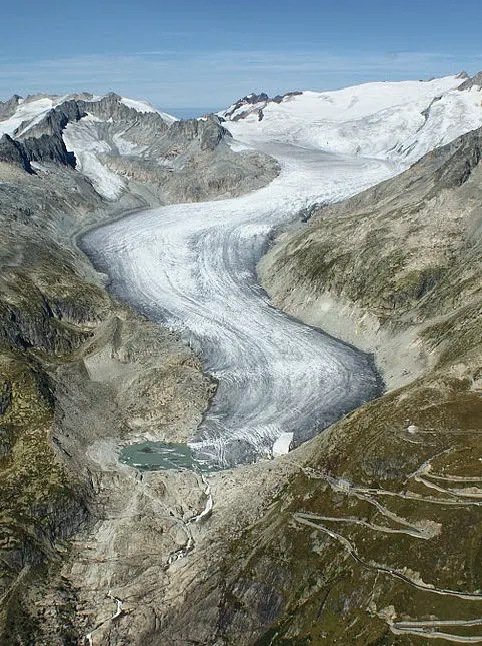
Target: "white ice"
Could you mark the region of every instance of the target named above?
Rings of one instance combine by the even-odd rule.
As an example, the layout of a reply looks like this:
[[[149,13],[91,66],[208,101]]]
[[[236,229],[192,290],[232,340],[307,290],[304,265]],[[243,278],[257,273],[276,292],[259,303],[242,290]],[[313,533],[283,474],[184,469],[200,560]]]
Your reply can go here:
[[[255,264],[261,255],[270,231],[293,218],[299,210],[315,201],[336,201],[393,175],[393,167],[381,161],[329,154],[287,145],[273,145],[264,147],[282,163],[282,173],[268,187],[236,199],[169,206],[140,213],[94,231],[84,238],[85,245],[112,277],[114,291],[132,302],[149,315],[179,330],[204,360],[204,368],[219,381],[217,394],[193,444],[203,457],[224,465],[252,460],[262,455],[268,457],[276,440],[285,433],[294,433],[295,443],[302,441],[377,392],[378,382],[371,363],[365,355],[295,321],[272,307],[257,283]]]
[[[290,432],[286,432],[279,436],[273,445],[272,451],[273,457],[278,457],[281,455],[286,454],[290,451],[294,436],[294,433]]]
[[[403,166],[413,163],[430,150],[482,125],[482,93],[476,87],[466,91],[457,91],[462,79],[453,76],[428,81],[381,82],[369,83],[330,92],[304,92],[300,95],[288,97],[279,104],[273,103],[241,107],[233,114],[233,118],[249,109],[254,112],[244,119],[228,123],[228,127],[235,137],[252,143],[274,140],[327,151],[388,159]],[[263,108],[264,118],[259,122],[257,108]]]

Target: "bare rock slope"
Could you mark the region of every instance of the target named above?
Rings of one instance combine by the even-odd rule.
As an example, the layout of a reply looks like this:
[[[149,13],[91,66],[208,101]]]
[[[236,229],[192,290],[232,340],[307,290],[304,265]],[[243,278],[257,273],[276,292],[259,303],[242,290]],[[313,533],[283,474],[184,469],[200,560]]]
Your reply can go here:
[[[217,118],[183,123],[167,121],[156,112],[143,112],[124,104],[118,96],[110,95],[97,101],[90,96],[59,100],[43,97],[15,98],[1,106],[0,175],[0,313],[0,473],[2,479],[0,537],[0,644],[77,644],[83,641],[114,603],[106,594],[121,577],[116,566],[110,582],[103,557],[126,561],[125,570],[131,580],[134,568],[140,568],[140,582],[151,567],[138,545],[157,551],[162,571],[171,555],[185,548],[191,538],[184,521],[201,513],[206,503],[205,483],[190,474],[164,479],[153,474],[146,485],[117,463],[117,452],[120,442],[150,436],[171,441],[184,441],[193,434],[213,393],[214,384],[202,373],[200,362],[176,335],[149,321],[107,294],[103,277],[96,273],[74,242],[76,234],[84,228],[130,210],[164,203],[169,199],[201,199],[246,191],[270,180],[279,170],[267,156],[234,153],[225,141],[227,135]],[[85,163],[84,148],[72,149],[67,131],[78,127],[80,133],[85,119],[97,141]],[[75,534],[82,546],[76,557],[71,539]],[[101,190],[113,180],[116,196]],[[198,163],[207,170],[197,181]],[[168,168],[162,168],[165,155],[170,159]],[[143,187],[138,188],[133,175],[138,175]],[[117,164],[117,175],[106,167]],[[141,153],[133,154],[133,140]],[[80,562],[91,563],[83,572]],[[122,532],[130,540],[121,542]],[[68,579],[70,567],[77,568]],[[100,619],[92,612],[94,603]],[[122,131],[126,139],[115,138]],[[83,594],[90,576],[90,588]]]

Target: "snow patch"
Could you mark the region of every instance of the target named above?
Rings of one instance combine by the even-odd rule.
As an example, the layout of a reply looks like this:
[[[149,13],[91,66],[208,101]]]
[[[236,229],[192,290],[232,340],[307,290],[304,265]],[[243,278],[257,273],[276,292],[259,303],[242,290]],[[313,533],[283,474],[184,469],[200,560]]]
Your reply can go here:
[[[54,107],[54,101],[50,98],[41,98],[29,101],[24,101],[20,103],[15,112],[10,118],[2,121],[0,121],[0,135],[7,134],[12,135],[15,130],[25,121],[30,121],[29,127],[40,120],[46,115],[48,111]]]
[[[105,198],[109,200],[114,200],[119,198],[126,186],[124,180],[115,173],[106,168],[97,158],[96,153],[109,153],[111,149],[107,142],[99,140],[96,128],[96,122],[89,119],[82,118],[78,123],[69,123],[64,130],[63,137],[67,149],[73,151],[77,162],[77,169],[90,179],[96,191]]]
[[[131,99],[123,97],[121,99],[121,103],[141,113],[156,113],[160,114],[163,119],[166,123],[170,124],[179,119],[167,113],[158,110],[148,103],[144,101],[136,100]]]

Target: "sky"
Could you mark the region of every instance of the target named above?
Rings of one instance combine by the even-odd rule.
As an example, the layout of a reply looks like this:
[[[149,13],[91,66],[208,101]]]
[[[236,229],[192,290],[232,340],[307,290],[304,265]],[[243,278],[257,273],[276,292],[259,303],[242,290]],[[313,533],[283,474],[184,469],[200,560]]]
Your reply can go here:
[[[245,0],[141,0],[135,1],[87,0],[40,3],[29,0],[2,2],[2,36],[0,40],[0,99],[4,100],[15,93],[23,96],[40,92],[60,94],[87,91],[98,94],[114,91],[124,96],[144,99],[161,109],[196,107],[222,109],[248,93],[264,91],[271,95],[297,90],[329,90],[369,81],[428,78],[466,71],[471,75],[482,69],[482,41],[480,34],[482,3],[475,0],[427,0],[423,1],[407,0]]]

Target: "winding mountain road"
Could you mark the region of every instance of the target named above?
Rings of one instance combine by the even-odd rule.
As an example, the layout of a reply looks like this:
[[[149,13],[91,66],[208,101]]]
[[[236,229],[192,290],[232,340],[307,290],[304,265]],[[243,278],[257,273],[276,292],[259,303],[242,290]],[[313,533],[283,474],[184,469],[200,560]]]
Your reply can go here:
[[[394,174],[394,169],[383,161],[331,154],[290,145],[271,143],[263,145],[263,150],[279,160],[282,172],[270,185],[239,198],[168,206],[134,214],[92,231],[84,236],[82,244],[96,266],[110,275],[112,291],[154,319],[180,331],[185,339],[202,358],[204,367],[219,383],[217,393],[192,445],[196,454],[214,464],[230,466],[269,455],[276,440],[284,433],[294,433],[294,444],[300,443],[379,392],[381,384],[371,359],[359,351],[297,321],[270,306],[267,297],[258,285],[255,267],[273,231],[294,219],[299,210],[317,201],[332,202],[350,196]]]

